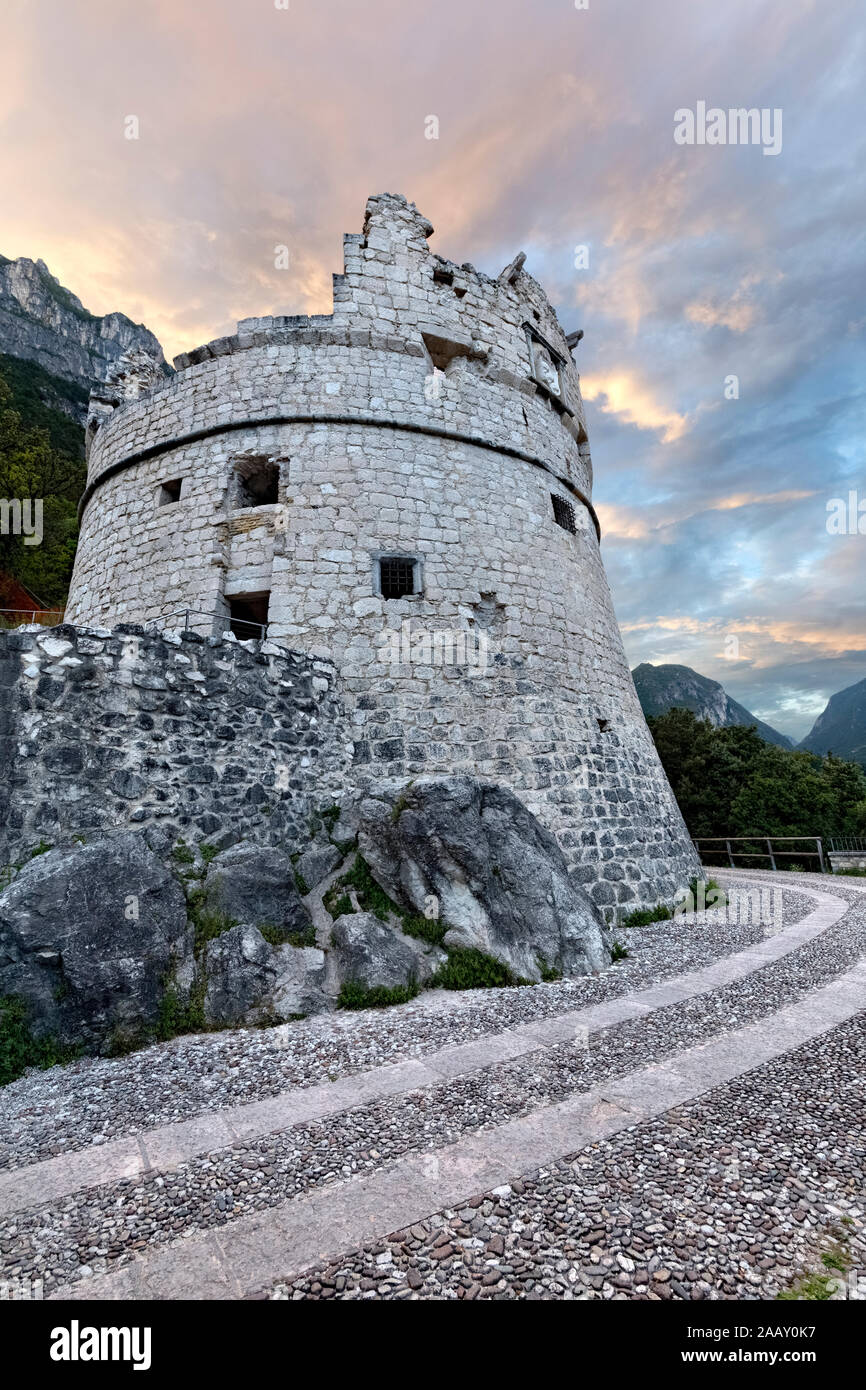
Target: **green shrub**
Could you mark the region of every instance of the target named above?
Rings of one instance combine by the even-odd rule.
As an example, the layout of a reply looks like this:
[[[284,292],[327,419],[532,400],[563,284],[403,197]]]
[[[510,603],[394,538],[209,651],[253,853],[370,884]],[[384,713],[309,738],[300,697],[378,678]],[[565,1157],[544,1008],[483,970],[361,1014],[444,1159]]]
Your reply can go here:
[[[698,911],[713,910],[723,908],[727,905],[727,897],[719,883],[713,877],[706,880],[701,879],[696,876],[691,879],[689,885],[689,899],[685,900],[690,904],[687,910],[692,911]]]
[[[337,1008],[355,1010],[386,1007],[407,1002],[416,997],[419,992],[419,985],[414,981],[405,986],[392,987],[378,986],[370,988],[357,981],[347,981],[342,985],[337,1002]]]
[[[316,932],[312,923],[301,931],[288,931],[272,924],[261,924],[258,929],[263,937],[270,945],[277,946],[283,944],[289,944],[297,948],[312,947],[316,946]]]
[[[188,915],[194,929],[194,954],[198,957],[205,948],[208,941],[217,937],[237,925],[236,921],[223,912],[205,907],[205,890],[200,887],[190,891],[188,897]]]
[[[611,960],[613,964],[629,957],[630,952],[619,942],[615,941],[612,946]]]
[[[203,970],[197,973],[187,999],[183,1000],[175,984],[168,984],[160,1001],[159,1016],[155,1031],[158,1041],[167,1041],[179,1035],[209,1031],[204,1012],[204,1001],[206,990],[206,977]]]
[[[447,949],[448,959],[439,969],[431,981],[431,986],[454,990],[515,986],[529,984],[527,980],[517,977],[506,965],[476,948],[453,947]]]
[[[440,946],[448,929],[448,924],[437,918],[429,919],[420,914],[406,913],[401,914],[400,927],[405,934],[435,946]]]
[[[778,1301],[826,1301],[831,1299],[836,1289],[836,1280],[828,1275],[821,1273],[814,1273],[802,1278],[790,1289],[780,1292],[777,1296]]]
[[[62,1046],[55,1038],[37,1038],[32,1035],[27,1006],[24,1000],[19,997],[10,995],[0,998],[0,1085],[6,1085],[18,1078],[31,1066],[43,1069],[72,1060],[77,1054],[77,1049]]]
[[[299,893],[302,897],[306,896],[310,890],[308,885],[303,875],[296,869],[294,869],[294,881]]]
[[[538,957],[536,962],[540,973],[542,982],[548,983],[558,981],[562,979],[562,971],[554,966],[550,966],[543,958]]]
[[[176,863],[181,864],[192,864],[195,859],[195,854],[182,838],[172,849],[172,856]]]
[[[371,912],[386,923],[391,913],[401,917],[401,911],[374,879],[368,865],[359,853],[355,858],[351,869],[337,881],[343,889],[355,888],[359,904],[362,910]]]
[[[323,899],[323,905],[335,921],[340,916],[348,914],[354,910],[348,894],[338,891],[334,895],[330,889]]]
[[[396,918],[400,928],[405,934],[433,945],[440,945],[448,929],[448,924],[437,918],[429,919],[421,914],[414,913],[395,904],[375,880],[366,861],[358,854],[349,870],[333,883],[323,898],[323,905],[333,918],[353,912],[353,905],[347,889],[354,889],[360,910],[370,912],[386,923],[392,918]]]
[[[629,914],[620,925],[625,928],[648,926],[656,921],[671,920],[673,916],[671,909],[659,903],[656,907],[649,909],[638,909]]]

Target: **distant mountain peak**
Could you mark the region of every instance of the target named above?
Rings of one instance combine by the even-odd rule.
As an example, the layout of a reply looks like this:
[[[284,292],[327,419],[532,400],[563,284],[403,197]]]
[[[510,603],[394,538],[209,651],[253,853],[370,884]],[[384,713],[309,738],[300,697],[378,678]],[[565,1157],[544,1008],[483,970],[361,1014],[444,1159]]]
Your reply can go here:
[[[55,377],[73,383],[86,391],[105,381],[116,359],[131,352],[146,353],[157,365],[158,371],[170,372],[158,340],[147,328],[115,310],[103,316],[92,315],[73,292],[65,288],[42,260],[23,257],[12,260],[0,254],[0,354],[33,362]]]
[[[858,762],[866,768],[866,678],[833,695],[822,714],[816,720],[811,731],[798,747],[803,750],[819,754],[833,753],[838,757]]]
[[[793,748],[793,741],[766,724],[728,695],[721,683],[682,665],[641,663],[631,672],[642,708],[646,717],[662,715],[672,708],[690,709],[697,717],[710,723],[716,727],[755,726],[759,736],[769,743],[787,749]]]

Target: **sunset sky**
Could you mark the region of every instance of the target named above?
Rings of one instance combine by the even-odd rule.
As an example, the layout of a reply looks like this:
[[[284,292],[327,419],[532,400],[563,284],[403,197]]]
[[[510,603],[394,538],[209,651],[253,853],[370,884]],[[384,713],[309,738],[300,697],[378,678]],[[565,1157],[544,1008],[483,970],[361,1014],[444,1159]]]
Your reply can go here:
[[[721,680],[732,695],[782,731],[801,738],[831,693],[866,677],[866,535],[828,536],[826,503],[855,489],[866,510],[864,459],[866,202],[865,27],[862,0],[590,0],[586,10],[569,0],[288,0],[46,0],[4,0],[0,81],[0,253],[38,258],[96,314],[119,309],[154,330],[169,356],[232,329],[237,318],[259,313],[330,312],[331,272],[341,270],[341,233],[358,230],[370,192],[405,192],[436,226],[433,249],[494,275],[523,248],[529,271],[544,284],[566,329],[585,329],[577,354],[587,406],[605,559],[630,661],[680,662]],[[711,107],[756,107],[782,111],[782,149],[770,157],[758,146],[682,146],[674,142],[674,112],[701,102]],[[274,247],[289,246],[289,270],[274,269]],[[739,378],[739,399],[725,399],[725,378]],[[139,139],[125,139],[128,116],[138,117]],[[438,117],[439,139],[424,138],[430,115]],[[588,266],[575,268],[575,247],[588,247]]]

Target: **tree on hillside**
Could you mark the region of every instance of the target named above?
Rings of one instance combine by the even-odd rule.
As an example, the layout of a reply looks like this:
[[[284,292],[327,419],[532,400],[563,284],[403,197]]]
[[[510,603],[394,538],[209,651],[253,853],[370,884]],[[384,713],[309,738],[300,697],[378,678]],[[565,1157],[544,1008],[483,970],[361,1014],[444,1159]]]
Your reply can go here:
[[[77,537],[76,504],[82,486],[82,466],[80,461],[54,448],[47,429],[27,426],[11,404],[11,391],[0,377],[0,498],[8,500],[41,499],[43,511],[41,544],[25,545],[23,535],[0,534],[0,570],[13,576],[47,603],[63,604],[71,574]]]
[[[647,719],[664,767],[692,837],[754,836],[827,836],[866,833],[866,773],[860,766],[829,755],[825,759],[809,753],[786,750],[762,741],[753,728],[735,727],[717,728],[685,709],[672,709],[663,715]]]

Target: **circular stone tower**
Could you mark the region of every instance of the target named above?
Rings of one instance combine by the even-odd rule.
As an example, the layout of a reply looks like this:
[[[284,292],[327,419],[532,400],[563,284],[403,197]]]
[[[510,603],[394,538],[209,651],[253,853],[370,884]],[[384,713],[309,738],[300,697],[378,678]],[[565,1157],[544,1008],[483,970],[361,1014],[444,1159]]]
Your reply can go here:
[[[668,900],[700,867],[644,721],[623,650],[600,554],[598,522],[591,504],[592,467],[573,349],[539,285],[523,269],[520,255],[496,280],[430,252],[431,224],[401,196],[370,197],[362,233],[345,236],[345,273],[334,277],[333,315],[244,319],[237,332],[176,358],[174,377],[135,382],[136,394],[95,396],[88,425],[88,480],[67,621],[86,625],[130,622],[170,627],[186,622],[202,633],[268,639],[333,659],[355,730],[354,776],[359,780],[466,773],[508,785],[557,836],[567,858],[609,920],[639,904]]]

